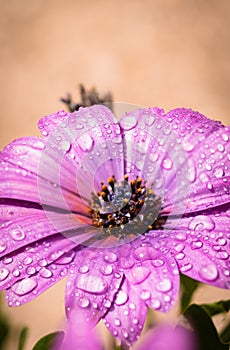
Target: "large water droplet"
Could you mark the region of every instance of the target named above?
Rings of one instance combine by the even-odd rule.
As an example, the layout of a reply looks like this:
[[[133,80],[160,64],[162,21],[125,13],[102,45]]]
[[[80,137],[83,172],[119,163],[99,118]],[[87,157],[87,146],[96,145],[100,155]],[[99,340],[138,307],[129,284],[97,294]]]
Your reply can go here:
[[[210,264],[205,266],[204,266],[200,269],[199,273],[202,278],[208,281],[215,281],[218,277],[218,271],[215,265],[214,264]]]
[[[188,152],[192,151],[194,148],[194,144],[187,138],[185,138],[182,143],[182,146],[185,151]],[[189,136],[190,138],[190,135]]]
[[[164,262],[162,259],[156,259],[152,260],[152,265],[155,267],[159,267],[163,266]]]
[[[2,281],[6,279],[9,274],[9,270],[5,268],[0,268],[0,281]]]
[[[76,282],[76,286],[80,289],[87,292],[95,294],[100,294],[104,293],[107,289],[107,283],[101,278],[97,276],[89,275],[79,275]]]
[[[125,116],[120,120],[120,124],[123,129],[126,130],[130,130],[134,128],[137,124],[137,120],[135,116],[133,115],[127,115]]]
[[[216,167],[214,170],[214,175],[216,178],[220,178],[224,175],[224,171],[223,168],[219,167]]]
[[[132,285],[133,284],[138,284],[142,282],[147,279],[150,274],[150,270],[146,267],[142,266],[139,266],[132,269],[131,270],[126,272],[126,277]]]
[[[121,332],[123,336],[123,337],[127,339],[129,336],[128,331],[126,329],[122,328],[121,331]]]
[[[0,253],[2,253],[6,250],[7,246],[6,244],[2,243],[0,245]]]
[[[190,221],[188,228],[191,230],[197,231],[198,230],[204,230],[211,231],[215,228],[215,224],[213,220],[209,217],[204,215],[199,215],[195,217]]]
[[[12,291],[19,296],[22,296],[31,292],[37,287],[37,282],[35,279],[31,278],[26,278],[22,280],[15,283],[12,287]]]
[[[62,265],[68,264],[72,262],[75,256],[75,252],[73,251],[68,251],[70,252],[66,253],[60,258],[56,261],[57,264]]]
[[[171,290],[172,286],[171,281],[168,279],[163,279],[163,280],[157,283],[156,285],[156,289],[159,291],[163,292],[167,292]]]
[[[10,234],[13,239],[13,240],[18,241],[20,241],[24,239],[25,237],[25,232],[24,234],[23,230],[19,229],[14,229],[10,231]]]
[[[80,148],[83,152],[87,152],[91,151],[94,145],[94,141],[92,137],[87,133],[85,133],[81,135],[77,140],[77,142]]]
[[[119,290],[116,296],[115,303],[115,304],[119,306],[120,305],[121,305],[125,304],[128,300],[128,296],[126,292],[122,290]]]
[[[148,126],[154,125],[152,124],[154,123],[156,118],[152,115],[146,115],[145,118],[145,124]]]
[[[32,258],[28,256],[29,257],[26,257],[23,261],[24,264],[27,265],[31,264],[33,260],[32,259]]]
[[[228,259],[229,255],[226,251],[220,251],[215,254],[216,258],[224,260]]]
[[[156,299],[151,299],[151,306],[152,308],[157,310],[161,307],[161,303],[160,300]]]

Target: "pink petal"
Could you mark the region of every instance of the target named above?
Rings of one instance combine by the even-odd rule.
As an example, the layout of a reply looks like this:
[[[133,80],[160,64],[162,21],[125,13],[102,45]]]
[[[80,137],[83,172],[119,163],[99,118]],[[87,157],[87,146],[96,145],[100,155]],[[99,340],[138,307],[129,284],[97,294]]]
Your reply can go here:
[[[136,247],[132,252],[135,264],[125,271],[125,275],[132,287],[134,293],[144,302],[150,307],[165,312],[169,311],[174,304],[179,290],[179,274],[176,262],[170,255],[170,253],[159,250],[153,248],[154,242],[151,246],[151,240],[146,239],[144,243],[139,240],[139,247],[136,243]]]
[[[147,308],[143,301],[140,299],[138,294],[131,284],[130,284],[126,278],[123,283],[116,296],[114,303],[112,307],[105,317],[105,324],[113,335],[119,338],[122,342],[128,346],[132,344],[138,339],[143,328],[144,323],[147,315]]]
[[[114,252],[107,250],[107,251],[96,249],[84,248],[76,254],[75,263],[75,268],[70,270],[68,277],[66,291],[66,306],[67,314],[73,311],[80,315],[83,314],[87,321],[93,324],[97,323],[110,308],[112,304],[115,294],[120,286],[122,278],[122,273],[117,273],[117,262],[116,255]]]

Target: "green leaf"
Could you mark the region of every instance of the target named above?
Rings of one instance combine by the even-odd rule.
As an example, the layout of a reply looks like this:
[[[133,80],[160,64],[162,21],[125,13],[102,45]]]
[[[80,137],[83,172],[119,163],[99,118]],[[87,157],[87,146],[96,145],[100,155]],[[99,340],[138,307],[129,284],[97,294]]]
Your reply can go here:
[[[180,281],[181,297],[181,303],[180,305],[181,313],[184,311],[189,304],[192,298],[194,292],[196,291],[200,284],[201,283],[185,275],[181,274],[180,275]]]
[[[221,301],[208,304],[204,304],[200,305],[210,316],[213,316],[222,313],[228,312],[230,309],[230,300],[221,300]]]
[[[5,346],[5,342],[9,335],[10,327],[8,322],[2,314],[0,317],[0,350],[4,350]]]
[[[207,313],[201,306],[195,304],[191,304],[185,311],[183,315],[189,322],[194,330],[197,337],[198,342],[199,346],[199,350],[228,350],[229,348],[227,344],[223,344],[220,340],[219,336],[211,318]]]
[[[26,327],[24,327],[21,331],[19,338],[18,350],[23,350],[24,348],[28,333],[28,328]]]
[[[220,337],[223,343],[230,343],[230,322],[229,322],[222,331],[220,335]]]
[[[56,341],[59,343],[61,343],[64,337],[64,332],[53,332],[55,333],[51,333],[41,338],[35,345],[32,350],[50,350],[51,346],[53,346]]]

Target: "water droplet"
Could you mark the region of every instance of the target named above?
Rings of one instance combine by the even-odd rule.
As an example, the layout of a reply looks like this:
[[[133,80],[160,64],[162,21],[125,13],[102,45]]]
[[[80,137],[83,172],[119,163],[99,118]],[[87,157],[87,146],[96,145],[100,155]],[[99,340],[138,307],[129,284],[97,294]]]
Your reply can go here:
[[[3,261],[3,263],[7,265],[13,262],[13,259],[10,257],[5,257]]]
[[[84,128],[83,124],[79,123],[77,123],[75,127],[77,130],[80,130]],[[89,120],[88,123],[89,125]]]
[[[193,241],[191,245],[193,249],[198,249],[202,247],[203,245],[204,244],[200,241]]]
[[[122,290],[119,290],[116,296],[115,303],[115,304],[119,306],[125,304],[128,300],[128,296],[126,292]]]
[[[88,298],[84,297],[80,298],[78,301],[78,305],[82,308],[87,308],[90,304],[90,302]]]
[[[214,176],[217,178],[222,178],[220,177],[224,176],[224,172],[223,168],[219,167],[216,167],[214,170]]]
[[[204,266],[200,269],[199,273],[202,278],[208,281],[215,281],[218,277],[218,271],[215,265],[214,264],[210,264],[205,266]]]
[[[227,243],[226,239],[222,237],[220,237],[217,239],[217,243],[222,246],[226,245]]]
[[[137,120],[135,116],[133,115],[127,115],[123,117],[120,121],[120,126],[125,130],[130,130],[134,128],[137,124]]]
[[[19,229],[13,229],[15,230],[11,230],[10,233],[11,236],[13,240],[18,241],[20,241],[24,239],[25,237],[25,232],[24,234],[23,230]]]
[[[192,159],[188,159],[187,162],[188,167],[188,171],[186,172],[186,176],[187,180],[191,182],[191,183],[195,181],[196,179],[196,168]]]
[[[90,293],[99,294],[104,293],[107,289],[107,283],[101,278],[97,276],[89,275],[79,275],[76,281],[76,287],[77,287],[82,290]]]
[[[125,339],[127,339],[129,336],[128,331],[126,329],[122,328],[121,331],[122,334]]]
[[[147,267],[142,266],[138,266],[126,272],[126,277],[132,285],[133,284],[138,284],[142,282],[147,279],[151,272],[150,271]]]
[[[215,254],[216,258],[221,259],[223,260],[228,259],[229,255],[226,251],[220,251]]]
[[[83,152],[87,152],[91,151],[94,145],[94,141],[92,137],[87,133],[85,133],[81,135],[77,140],[77,142],[80,148]]]
[[[182,146],[185,151],[188,152],[192,151],[194,148],[194,144],[190,142],[191,141],[187,138],[188,139],[184,139],[182,143]]]
[[[187,238],[187,234],[185,232],[181,232],[181,233],[176,234],[176,239],[180,241],[185,241]]]
[[[121,324],[121,323],[120,319],[116,319],[118,318],[114,319],[114,323],[116,326],[120,326]]]
[[[157,310],[161,307],[161,303],[160,300],[156,299],[151,299],[151,306],[152,308]]]
[[[218,144],[217,147],[218,151],[220,152],[224,152],[225,148],[222,144]]]
[[[185,256],[185,254],[184,253],[180,253],[178,254],[174,257],[178,260],[183,260]]]
[[[39,140],[35,142],[34,141],[33,147],[34,149],[43,150],[45,147],[45,143],[43,141]]]
[[[152,265],[155,267],[160,267],[164,265],[164,261],[161,259],[154,259],[156,260],[152,260]]]
[[[7,246],[7,245],[3,243],[1,244],[0,245],[0,253],[2,253],[6,250]]]
[[[20,271],[17,269],[12,272],[12,273],[14,277],[19,277],[20,275]]]
[[[83,274],[87,273],[89,271],[89,267],[86,265],[84,265],[79,268],[79,272]]]
[[[6,279],[9,274],[9,270],[5,268],[0,268],[0,281],[2,281]]]
[[[222,138],[226,143],[229,139],[229,136],[226,134],[222,134]]]
[[[180,271],[182,272],[186,272],[192,269],[193,267],[193,265],[189,263],[187,264],[186,264],[180,267]]]
[[[171,160],[172,159],[166,158],[168,159],[164,159],[162,165],[164,169],[168,170],[172,169],[173,164]]]
[[[107,299],[106,298],[103,302],[103,306],[107,307],[105,308],[110,308],[111,306],[111,301]]]
[[[142,290],[140,294],[140,298],[145,301],[146,300],[148,300],[151,296],[150,292],[147,290]]]
[[[103,275],[111,275],[113,271],[113,270],[112,266],[108,265],[102,265],[100,270]]]
[[[145,118],[145,124],[148,126],[154,125],[153,124],[155,121],[155,117],[152,115],[146,115]]]
[[[19,296],[22,296],[31,292],[37,287],[37,282],[35,279],[31,278],[26,278],[22,280],[15,283],[12,287],[12,291]]]
[[[63,254],[63,256],[56,261],[56,264],[61,265],[63,265],[68,264],[72,262],[75,256],[75,252],[74,251],[70,251],[67,253]]]
[[[135,310],[136,309],[136,305],[134,303],[130,303],[129,306],[129,307],[131,310]]]
[[[168,279],[163,279],[163,280],[157,283],[156,285],[156,289],[161,292],[167,292],[171,290],[172,286],[172,284],[170,280]]]
[[[24,264],[27,265],[31,264],[33,260],[32,259],[32,258],[28,256],[29,257],[26,257],[23,261]]]
[[[104,257],[104,259],[106,262],[113,263],[117,261],[117,256],[116,254],[112,252],[108,252]]]
[[[188,228],[191,230],[197,231],[198,230],[204,230],[211,231],[215,228],[215,224],[213,220],[209,217],[204,215],[199,215],[195,217],[190,221]]]
[[[36,273],[36,269],[33,267],[29,266],[28,268],[27,266],[26,272],[28,275],[32,275]]]
[[[52,271],[47,268],[42,268],[40,271],[40,275],[44,278],[48,278],[52,277],[53,274]]]
[[[63,140],[60,144],[60,149],[65,153],[66,153],[70,150],[71,146],[71,143],[67,140]]]

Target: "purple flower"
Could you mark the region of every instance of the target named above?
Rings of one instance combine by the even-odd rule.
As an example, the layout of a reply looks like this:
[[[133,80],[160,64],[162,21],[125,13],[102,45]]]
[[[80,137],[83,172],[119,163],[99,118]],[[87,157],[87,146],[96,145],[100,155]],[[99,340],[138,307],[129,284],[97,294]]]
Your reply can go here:
[[[74,310],[95,325],[102,317],[112,334],[128,344],[132,344],[140,335],[147,313],[147,306],[165,312],[171,308],[178,294],[179,282],[179,271],[197,280],[223,288],[230,288],[229,238],[230,234],[230,171],[230,157],[229,128],[225,128],[221,123],[210,120],[197,112],[185,109],[175,109],[166,114],[159,108],[138,109],[123,116],[119,122],[114,118],[110,110],[102,106],[92,106],[70,114],[62,111],[39,120],[39,126],[44,138],[34,137],[19,139],[6,146],[1,153],[0,188],[1,213],[0,270],[0,288],[6,290],[6,298],[10,306],[16,306],[29,301],[67,275],[66,298],[67,314]]]

